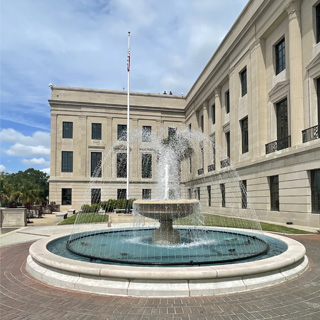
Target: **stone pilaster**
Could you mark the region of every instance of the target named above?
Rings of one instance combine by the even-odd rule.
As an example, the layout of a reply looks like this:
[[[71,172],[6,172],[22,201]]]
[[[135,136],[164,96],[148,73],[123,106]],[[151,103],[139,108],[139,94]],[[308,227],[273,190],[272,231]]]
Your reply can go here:
[[[290,109],[289,114],[291,127],[290,127],[289,131],[291,135],[291,146],[301,144],[302,135],[302,131],[304,127],[304,115],[303,92],[303,83],[302,60],[301,26],[300,15],[301,0],[293,0],[286,9],[289,17],[289,37],[288,41],[289,55],[288,59],[290,76],[290,96],[289,105]]]
[[[216,169],[220,168],[219,167],[218,161],[220,161],[220,150],[222,143],[222,114],[221,95],[221,91],[220,87],[217,87],[214,92],[215,92],[215,103],[216,119],[215,128],[216,128],[215,132],[215,136],[216,156]]]

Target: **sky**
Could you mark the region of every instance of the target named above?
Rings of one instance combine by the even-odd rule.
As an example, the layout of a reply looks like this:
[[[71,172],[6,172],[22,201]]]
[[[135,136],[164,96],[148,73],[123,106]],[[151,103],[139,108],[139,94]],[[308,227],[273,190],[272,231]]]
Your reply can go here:
[[[50,107],[48,101],[51,95],[50,85],[117,90],[127,90],[127,69],[128,31],[131,31],[130,44],[131,57],[130,80],[130,91],[155,93],[170,92],[186,95],[197,78],[247,3],[248,0],[81,0],[0,0],[0,132],[0,172],[12,173],[32,168],[50,173]]]

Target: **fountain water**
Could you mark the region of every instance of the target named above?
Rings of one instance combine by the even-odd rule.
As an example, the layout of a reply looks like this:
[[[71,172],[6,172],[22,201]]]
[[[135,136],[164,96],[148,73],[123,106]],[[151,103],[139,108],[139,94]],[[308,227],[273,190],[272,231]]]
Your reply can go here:
[[[194,199],[183,199],[180,194],[186,194],[186,189],[193,189],[190,180],[197,180],[197,185],[201,185],[209,177],[190,179],[188,165],[191,157],[198,163],[203,163],[203,157],[209,157],[213,150],[216,162],[222,154],[209,138],[199,133],[184,130],[167,139],[162,139],[157,135],[152,135],[152,146],[158,165],[157,171],[158,177],[153,199],[134,201],[133,214],[136,221],[134,226],[122,226],[106,229],[106,225],[91,225],[88,219],[99,213],[81,212],[78,216],[71,235],[67,238],[51,239],[34,244],[31,248],[27,268],[32,275],[49,283],[64,287],[87,291],[109,294],[144,296],[183,296],[224,293],[241,291],[281,282],[302,272],[308,265],[304,247],[290,239],[263,234],[253,208],[242,209],[236,204],[244,191],[239,184],[240,180],[235,170],[230,166],[211,178],[212,192],[220,192],[220,184],[228,182],[232,197],[228,198],[230,205],[224,216],[212,214],[203,214],[199,201]],[[113,153],[110,149],[97,172],[107,163],[106,159]],[[90,191],[97,179],[91,179]],[[199,146],[202,152],[192,153]],[[61,271],[64,276],[54,280]],[[211,150],[206,155],[202,150]],[[67,244],[68,252],[62,248]],[[201,159],[195,159],[198,154]]]

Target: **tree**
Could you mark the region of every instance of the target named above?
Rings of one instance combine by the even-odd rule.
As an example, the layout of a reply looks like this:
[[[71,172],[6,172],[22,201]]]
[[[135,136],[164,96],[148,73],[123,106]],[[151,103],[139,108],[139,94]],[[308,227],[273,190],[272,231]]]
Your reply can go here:
[[[45,202],[47,197],[49,193],[49,184],[48,182],[49,176],[41,171],[30,168],[24,171],[20,171],[17,173],[8,174],[10,173],[1,173],[0,177],[1,189],[1,193],[0,200],[2,205],[7,205],[14,202],[24,205],[28,203],[34,204],[41,204]]]

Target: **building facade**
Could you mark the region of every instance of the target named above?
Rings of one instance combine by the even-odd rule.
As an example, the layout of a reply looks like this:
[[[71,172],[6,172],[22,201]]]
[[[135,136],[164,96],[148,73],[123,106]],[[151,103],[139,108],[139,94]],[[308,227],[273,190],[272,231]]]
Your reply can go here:
[[[203,210],[209,213],[226,214],[232,209],[239,212],[247,207],[247,200],[252,204],[260,220],[315,226],[320,226],[320,142],[319,135],[320,113],[320,0],[286,0],[282,1],[250,0],[188,93],[186,97],[158,94],[131,93],[131,106],[130,129],[148,133],[162,129],[164,137],[170,128],[188,127],[208,135],[215,144],[216,149],[199,156],[204,149],[199,146],[189,164],[187,159],[181,168],[184,172],[182,183],[185,197],[199,197]],[[94,194],[101,200],[123,196],[126,179],[117,175],[117,168],[122,165],[126,143],[120,133],[126,129],[126,93],[106,90],[94,90],[52,86],[51,109],[51,157],[50,200],[62,205],[62,210],[71,207],[79,209],[82,203],[88,203]],[[154,175],[142,173],[143,162],[151,162],[151,171],[155,170],[156,155],[148,138],[140,138],[131,147],[130,176],[131,184],[130,197],[135,198],[149,197],[154,187]],[[229,176],[224,174],[232,165],[242,181],[242,189],[235,198]],[[110,149],[114,151],[108,163],[103,165],[101,173],[94,173],[95,166]],[[101,187],[89,188],[88,183],[93,180],[101,181]]]

